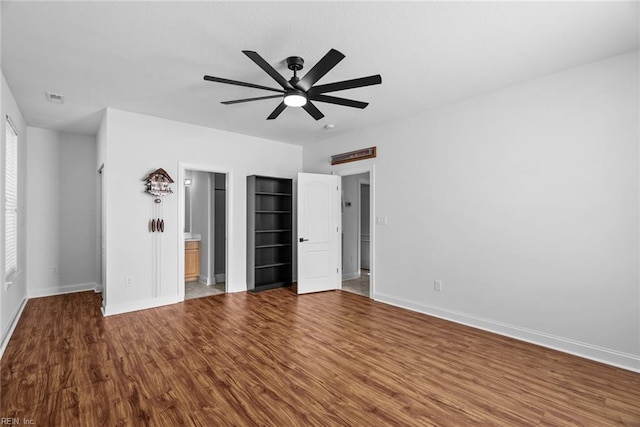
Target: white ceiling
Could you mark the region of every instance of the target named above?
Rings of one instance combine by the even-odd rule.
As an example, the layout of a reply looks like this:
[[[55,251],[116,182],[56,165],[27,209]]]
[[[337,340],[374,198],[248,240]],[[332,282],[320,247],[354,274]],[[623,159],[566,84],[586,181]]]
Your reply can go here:
[[[410,115],[533,78],[639,48],[638,2],[323,2],[22,2],[2,1],[2,71],[29,125],[64,131],[95,134],[105,106],[302,145]],[[319,84],[381,73],[383,84],[331,94],[371,103],[363,110],[316,102],[325,117],[316,122],[302,109],[288,108],[274,121],[265,120],[278,103],[276,99],[226,106],[221,101],[274,94],[260,90],[203,81],[205,74],[278,88],[277,84],[240,51],[255,50],[288,79],[291,75],[284,58],[295,55],[305,58],[305,69],[309,69],[332,47],[347,55]],[[66,96],[64,105],[47,103],[45,93],[49,91]],[[322,129],[328,123],[335,124],[334,130]]]

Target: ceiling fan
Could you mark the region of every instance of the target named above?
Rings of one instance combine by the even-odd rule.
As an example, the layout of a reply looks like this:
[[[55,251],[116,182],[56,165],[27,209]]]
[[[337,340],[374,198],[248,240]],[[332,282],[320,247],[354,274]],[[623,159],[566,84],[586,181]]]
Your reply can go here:
[[[266,119],[272,120],[278,117],[286,107],[301,107],[317,121],[325,116],[311,101],[323,102],[350,107],[364,109],[369,103],[326,95],[326,93],[374,85],[381,84],[381,75],[376,75],[315,86],[313,85],[317,82],[340,62],[346,56],[332,48],[326,55],[301,78],[297,78],[297,72],[303,69],[304,59],[297,56],[291,56],[286,59],[288,68],[293,71],[293,77],[288,81],[257,53],[253,51],[244,50],[243,53],[247,56],[278,83],[282,88],[273,88],[260,85],[205,75],[204,80],[277,92],[280,94],[252,98],[227,101],[221,103],[227,105],[276,98],[283,98],[280,103]]]

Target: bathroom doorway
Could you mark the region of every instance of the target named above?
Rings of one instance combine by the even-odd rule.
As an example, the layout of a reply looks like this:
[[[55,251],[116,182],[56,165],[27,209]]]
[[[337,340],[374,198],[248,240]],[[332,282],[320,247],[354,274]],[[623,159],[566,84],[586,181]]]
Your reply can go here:
[[[226,216],[227,208],[227,177],[226,173],[220,173],[192,170],[185,170],[184,189],[184,243],[185,299],[200,298],[225,293],[226,289],[227,241],[227,220]]]

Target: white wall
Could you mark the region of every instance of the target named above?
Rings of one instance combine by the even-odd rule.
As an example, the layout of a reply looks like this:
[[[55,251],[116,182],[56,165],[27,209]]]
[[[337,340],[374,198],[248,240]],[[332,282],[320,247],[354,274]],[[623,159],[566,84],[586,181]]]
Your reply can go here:
[[[41,289],[60,289],[60,275],[54,273],[53,268],[60,268],[60,186],[60,157],[59,132],[32,127],[28,127],[28,158],[27,179],[29,183],[29,190],[27,194],[27,245],[29,249],[27,253],[27,271],[29,292],[34,294]]]
[[[374,298],[640,371],[639,204],[638,51],[537,79],[396,122],[311,146],[304,149],[304,169],[309,172],[331,172],[328,155],[376,145],[379,157],[361,164],[376,164],[376,216],[388,216],[388,226],[376,225],[376,285]],[[435,293],[432,281],[443,280],[443,290]]]
[[[106,141],[107,137],[106,114],[106,110],[105,110],[103,119],[99,127],[98,131],[96,135],[96,171],[106,162]]]
[[[0,226],[2,230],[0,245],[0,275],[3,279],[0,283],[0,356],[4,350],[8,340],[26,300],[27,295],[26,286],[26,258],[25,203],[25,191],[26,187],[25,172],[27,157],[27,134],[25,122],[8,85],[6,81],[2,75],[0,86],[1,103],[0,120],[0,186],[2,209],[0,209]],[[19,208],[18,241],[18,274],[11,285],[7,288],[4,281],[5,276],[4,255],[5,244],[4,221],[4,180],[6,136],[6,124],[5,115],[9,115],[18,132],[19,192],[18,200]]]
[[[94,165],[96,157],[96,140],[94,136],[65,133],[60,133],[60,140],[60,238],[60,284],[69,286],[94,288],[98,280],[97,261],[97,242],[95,230],[97,226],[96,188],[97,182],[97,170]]]
[[[96,199],[97,171],[95,167],[96,151],[96,137],[28,127],[28,152],[27,179],[30,184],[27,194],[27,236],[28,294],[33,297],[94,289],[98,281],[97,250],[97,210]]]
[[[192,203],[191,198],[191,192],[192,194],[191,186],[185,186],[185,211],[184,224],[185,226],[184,231],[190,233],[192,232],[191,227],[192,229],[192,217],[191,210],[192,212],[191,203]],[[184,179],[192,180],[192,171],[186,170],[184,175]],[[187,198],[187,191],[189,195]]]
[[[256,174],[294,178],[302,165],[302,147],[111,109],[106,112],[106,177],[107,254],[106,315],[180,301],[184,291],[184,268],[183,257],[184,245],[181,238],[183,190],[180,185],[172,185],[174,194],[164,197],[161,207],[165,221],[165,232],[155,244],[153,234],[148,232],[147,225],[153,211],[153,197],[145,193],[143,180],[148,173],[160,167],[164,168],[178,184],[183,180],[183,169],[208,170],[228,173],[229,228],[229,268],[227,272],[227,292],[246,290],[246,175]],[[133,286],[125,287],[125,277],[133,277]]]
[[[192,228],[191,233],[201,234],[200,251],[200,280],[206,283],[213,282],[213,278],[209,278],[209,257],[210,241],[209,237],[212,220],[210,209],[211,204],[210,199],[211,190],[209,173],[204,172],[192,171],[191,199],[192,219]]]

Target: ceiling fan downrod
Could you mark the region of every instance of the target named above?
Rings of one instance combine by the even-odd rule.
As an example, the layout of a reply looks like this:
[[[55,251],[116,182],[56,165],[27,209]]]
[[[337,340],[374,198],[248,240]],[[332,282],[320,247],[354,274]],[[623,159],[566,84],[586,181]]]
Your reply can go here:
[[[293,85],[299,81],[299,79],[297,76],[297,71],[303,70],[304,62],[303,58],[296,56],[291,56],[286,59],[288,69],[293,70],[293,76],[290,82]]]

